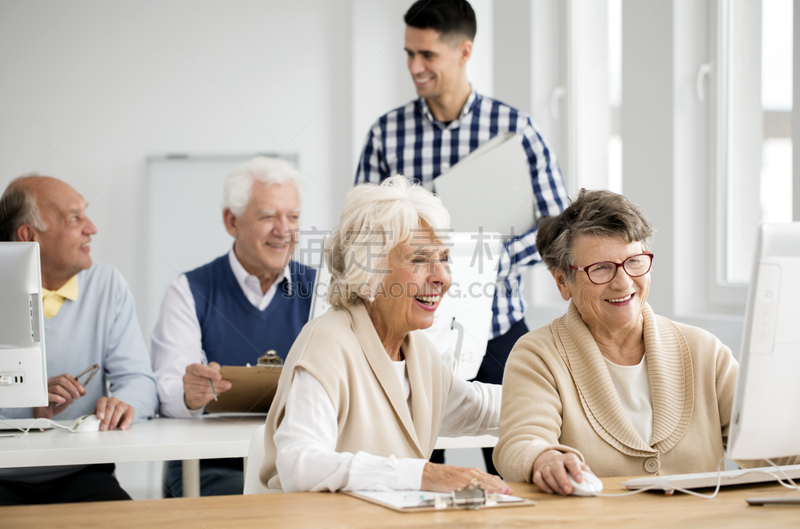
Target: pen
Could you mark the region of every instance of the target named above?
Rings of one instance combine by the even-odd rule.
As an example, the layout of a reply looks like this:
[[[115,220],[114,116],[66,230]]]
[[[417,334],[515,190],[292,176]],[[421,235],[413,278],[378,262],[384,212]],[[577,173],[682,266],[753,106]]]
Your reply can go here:
[[[213,385],[213,381],[209,378],[209,383],[211,388],[212,394],[214,398],[214,401],[218,401],[218,398],[215,389]],[[204,356],[203,360],[203,364],[207,366],[208,365],[207,360]]]

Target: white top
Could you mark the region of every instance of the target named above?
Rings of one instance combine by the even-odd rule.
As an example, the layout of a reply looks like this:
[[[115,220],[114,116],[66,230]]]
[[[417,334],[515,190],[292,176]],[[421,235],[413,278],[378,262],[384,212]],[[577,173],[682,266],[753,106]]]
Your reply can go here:
[[[205,362],[205,355],[202,348],[202,333],[196,313],[195,303],[186,275],[182,274],[168,286],[163,300],[159,318],[154,328],[151,339],[151,352],[153,367],[158,386],[158,394],[161,404],[161,415],[169,417],[195,417],[201,415],[205,409],[190,410],[186,407],[184,399],[183,378],[187,365]],[[288,265],[284,270],[283,277],[275,280],[266,293],[262,293],[259,279],[247,272],[238,260],[232,247],[228,254],[230,265],[235,277],[243,292],[252,305],[260,310],[264,310],[272,300],[282,279],[287,279],[291,286],[291,273]]]
[[[297,367],[285,409],[285,415],[274,436],[277,453],[276,465],[284,491],[395,490],[420,490],[424,465],[427,461],[423,459],[387,457],[378,456],[363,452],[337,452],[338,429],[336,412],[324,388],[314,376],[304,369]],[[498,434],[502,386],[477,382],[468,382],[453,376],[453,385],[448,397],[439,436]],[[404,361],[394,363],[408,401],[410,389]]]
[[[642,359],[638,365],[630,366],[622,366],[614,363],[604,357],[608,370],[621,402],[623,408],[636,430],[647,444],[651,445],[653,430],[653,414],[652,399],[646,355]]]

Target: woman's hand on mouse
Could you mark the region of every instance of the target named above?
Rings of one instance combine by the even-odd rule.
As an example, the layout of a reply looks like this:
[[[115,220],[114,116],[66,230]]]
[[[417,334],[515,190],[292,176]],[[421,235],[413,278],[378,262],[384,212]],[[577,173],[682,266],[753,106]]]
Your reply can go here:
[[[569,481],[568,472],[574,479],[578,483],[582,482],[582,472],[590,472],[590,468],[574,453],[564,453],[557,450],[549,450],[540,454],[534,462],[533,473],[533,482],[544,492],[565,495],[570,494],[573,487]]]

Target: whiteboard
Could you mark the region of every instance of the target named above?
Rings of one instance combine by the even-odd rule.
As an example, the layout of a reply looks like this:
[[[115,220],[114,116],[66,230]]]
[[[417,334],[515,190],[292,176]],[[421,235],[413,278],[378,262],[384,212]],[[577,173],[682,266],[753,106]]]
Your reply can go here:
[[[258,154],[236,155],[172,155],[147,157],[146,228],[146,284],[145,291],[146,307],[142,330],[149,346],[151,332],[158,318],[161,303],[167,287],[179,275],[211,261],[230,250],[233,240],[224,227],[222,216],[223,186],[225,178],[233,167],[250,159]],[[295,162],[290,156],[271,153],[260,155],[281,157],[286,159],[296,166]]]

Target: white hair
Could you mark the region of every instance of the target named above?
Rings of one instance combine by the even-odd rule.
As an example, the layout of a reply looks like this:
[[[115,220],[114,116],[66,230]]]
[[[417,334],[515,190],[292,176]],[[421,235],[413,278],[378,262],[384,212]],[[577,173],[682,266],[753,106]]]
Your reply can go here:
[[[223,189],[224,199],[222,205],[223,210],[227,208],[237,217],[243,214],[251,197],[252,186],[255,181],[259,181],[265,184],[292,184],[295,188],[302,204],[302,178],[299,172],[292,167],[286,160],[276,157],[258,156],[233,168],[226,178]]]
[[[408,241],[413,231],[422,228],[423,223],[434,230],[437,238],[443,242],[449,241],[450,216],[440,199],[420,185],[411,183],[401,174],[387,179],[379,185],[363,184],[355,187],[348,193],[345,206],[339,222],[326,241],[325,257],[332,276],[328,291],[328,301],[334,308],[352,304],[359,298],[372,298],[378,291],[386,274],[383,270],[388,267],[388,254],[395,247]]]

